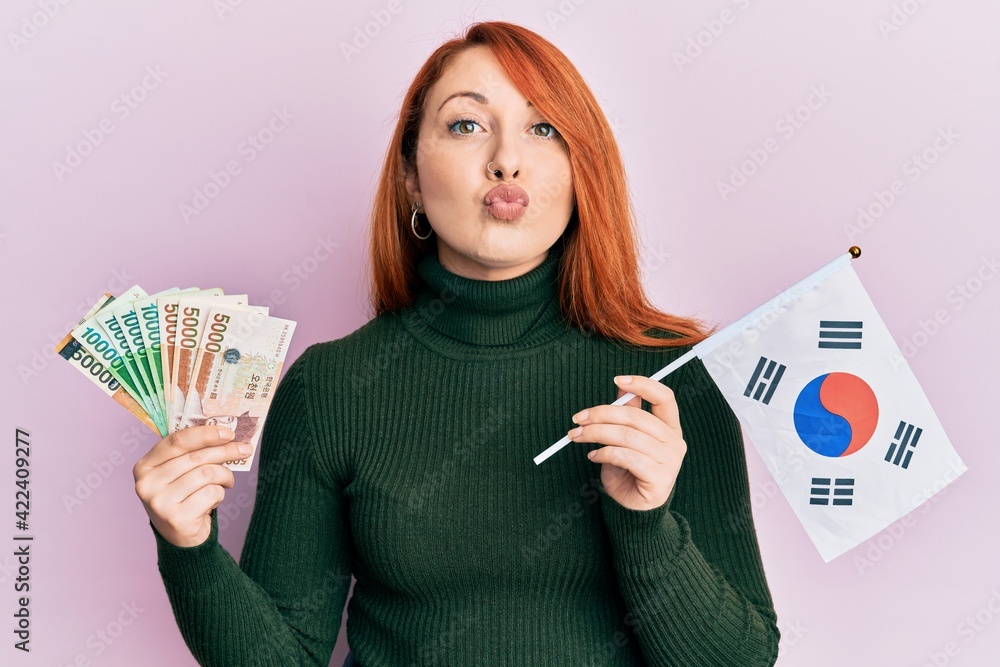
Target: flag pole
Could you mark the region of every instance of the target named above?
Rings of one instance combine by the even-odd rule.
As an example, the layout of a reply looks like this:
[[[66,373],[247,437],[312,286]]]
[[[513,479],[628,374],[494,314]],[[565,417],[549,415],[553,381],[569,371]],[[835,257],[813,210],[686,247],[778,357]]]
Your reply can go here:
[[[692,349],[652,375],[651,379],[659,380],[697,356],[697,351]],[[536,465],[542,462],[571,442],[567,435],[562,438],[533,459]],[[623,405],[637,396],[633,393],[627,392],[614,401],[611,405]]]
[[[861,248],[853,245],[849,250],[759,307],[695,345],[689,351],[649,377],[658,381],[697,356],[702,358],[766,316],[782,307],[848,264],[850,260],[861,256]],[[567,434],[534,458],[534,462],[537,466],[572,441]],[[614,401],[611,405],[623,405],[637,396],[633,393],[627,392]]]

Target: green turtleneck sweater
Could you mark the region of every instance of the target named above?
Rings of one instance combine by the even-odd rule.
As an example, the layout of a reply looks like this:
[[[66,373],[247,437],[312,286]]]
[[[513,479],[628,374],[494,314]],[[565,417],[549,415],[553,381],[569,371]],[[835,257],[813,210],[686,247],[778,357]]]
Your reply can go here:
[[[259,479],[255,505],[239,564],[217,542],[217,521],[205,544],[176,548],[156,533],[160,571],[182,635],[196,658],[204,665],[328,665],[353,573],[356,583],[348,608],[347,635],[352,653],[363,667],[440,666],[765,666],[775,662],[779,634],[754,531],[740,424],[698,359],[663,379],[675,391],[687,452],[669,501],[657,509],[626,509],[602,490],[599,467],[585,453],[601,445],[572,443],[538,466],[531,459],[566,433],[577,410],[615,400],[614,374],[652,374],[690,348],[636,348],[580,332],[562,320],[555,292],[559,252],[553,249],[541,265],[520,277],[501,281],[474,280],[451,274],[432,253],[420,262],[421,292],[413,307],[377,317],[344,338],[310,346],[286,371],[274,396],[258,452]]]

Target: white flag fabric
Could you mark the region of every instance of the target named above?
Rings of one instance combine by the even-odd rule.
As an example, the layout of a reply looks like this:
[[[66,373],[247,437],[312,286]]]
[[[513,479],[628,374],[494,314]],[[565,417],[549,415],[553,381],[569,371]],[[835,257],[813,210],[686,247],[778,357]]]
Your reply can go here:
[[[953,448],[926,397],[852,267],[846,253],[732,325],[708,338],[691,351],[701,358],[826,563],[868,539],[934,495],[967,469]]]

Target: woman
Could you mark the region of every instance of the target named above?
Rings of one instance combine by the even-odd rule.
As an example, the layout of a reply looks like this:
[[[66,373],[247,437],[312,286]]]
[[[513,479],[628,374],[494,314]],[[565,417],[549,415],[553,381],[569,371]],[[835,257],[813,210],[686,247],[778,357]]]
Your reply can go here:
[[[256,503],[239,566],[218,543],[215,511],[233,477],[221,462],[244,457],[226,429],[193,427],[160,440],[135,467],[136,486],[157,537],[160,570],[184,639],[200,662],[209,665],[326,665],[334,647],[352,572],[357,580],[348,609],[349,662],[364,665],[772,665],[780,636],[753,529],[742,437],[737,420],[699,361],[690,362],[661,383],[646,378],[705,336],[698,322],[659,313],[649,305],[639,283],[632,218],[621,159],[607,123],[588,87],[562,53],[536,34],[507,22],[480,23],[434,52],[410,86],[384,166],[371,217],[374,319],[344,338],[311,346],[286,370],[264,429]],[[579,426],[571,435],[576,443],[536,467],[531,459],[563,434],[570,415]],[[610,380],[636,396],[628,405],[612,407]]]

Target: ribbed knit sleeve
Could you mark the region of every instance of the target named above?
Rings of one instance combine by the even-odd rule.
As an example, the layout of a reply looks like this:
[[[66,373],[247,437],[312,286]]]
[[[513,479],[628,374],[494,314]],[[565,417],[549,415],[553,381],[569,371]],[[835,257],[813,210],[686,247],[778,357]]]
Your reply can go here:
[[[600,490],[602,510],[611,543],[618,584],[630,614],[626,621],[635,630],[644,657],[651,667],[761,667],[773,665],[777,658],[779,633],[773,605],[765,578],[752,517],[743,440],[738,420],[698,358],[676,371],[666,383],[674,389],[687,452],[670,499],[662,506],[648,510],[630,510]],[[703,517],[699,523],[689,523],[686,517]]]
[[[188,549],[173,546],[156,533],[160,572],[182,636],[199,664],[222,667],[328,665],[340,627],[342,611],[351,580],[347,531],[341,489],[334,486],[316,464],[315,443],[309,405],[307,351],[288,368],[274,395],[259,446],[258,465],[259,478],[254,509],[239,565],[217,541],[218,525],[213,513],[212,533],[205,543]]]

